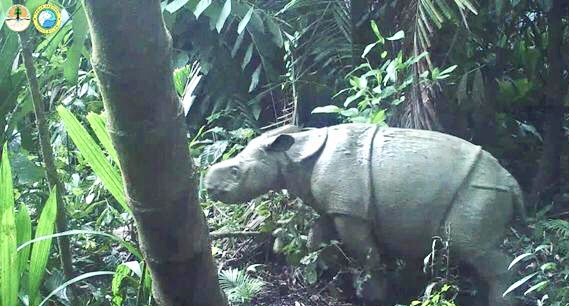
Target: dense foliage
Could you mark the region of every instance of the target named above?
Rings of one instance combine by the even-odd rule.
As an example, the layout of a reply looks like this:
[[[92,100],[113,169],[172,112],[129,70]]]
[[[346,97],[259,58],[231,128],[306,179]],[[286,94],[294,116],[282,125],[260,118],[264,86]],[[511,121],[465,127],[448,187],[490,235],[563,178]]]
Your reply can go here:
[[[291,123],[318,127],[343,122],[367,122],[383,125],[441,130],[479,144],[495,155],[522,185],[527,195],[528,229],[513,227],[503,246],[512,253],[512,266],[522,266],[519,278],[506,293],[516,295],[524,305],[569,306],[569,239],[568,122],[569,47],[569,3],[562,0],[402,0],[393,1],[273,0],[163,0],[163,18],[173,38],[174,84],[188,122],[188,144],[198,176],[202,176],[211,164],[234,156],[255,136],[267,128]],[[90,59],[91,46],[82,1],[72,0],[27,0],[24,4],[31,10],[47,1],[64,9],[62,28],[45,36],[30,29],[24,37],[2,26],[10,0],[0,0],[0,189],[0,302],[2,306],[55,304],[60,305],[156,305],[151,295],[152,281],[140,254],[134,221],[126,202],[117,155],[105,126],[106,117]],[[362,269],[335,242],[311,253],[306,246],[308,228],[316,214],[285,193],[272,193],[242,205],[229,206],[209,200],[205,191],[200,189],[201,204],[211,230],[212,252],[219,269],[220,283],[232,305],[345,305],[359,302],[354,290],[365,276]],[[429,267],[431,282],[420,284],[421,290],[397,296],[412,305],[452,305],[477,298],[477,284],[468,273],[459,273],[450,266],[443,248]],[[22,54],[26,45],[31,49],[47,130],[39,131]],[[39,134],[47,132],[57,174],[64,190],[49,187]],[[69,238],[73,273],[64,270],[64,244],[51,243],[62,237]],[[399,259],[384,268],[400,279],[405,263]],[[68,220],[64,232],[55,222],[62,215]],[[64,210],[58,210],[56,194],[62,198]]]

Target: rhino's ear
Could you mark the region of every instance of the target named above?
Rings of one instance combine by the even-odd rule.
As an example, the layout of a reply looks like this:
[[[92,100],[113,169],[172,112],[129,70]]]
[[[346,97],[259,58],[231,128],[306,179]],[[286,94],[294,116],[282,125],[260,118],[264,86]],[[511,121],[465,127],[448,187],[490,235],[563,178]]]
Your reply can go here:
[[[282,134],[275,137],[272,142],[271,142],[267,145],[267,149],[270,151],[277,152],[284,152],[288,150],[295,142],[295,138],[290,135],[284,134]]]
[[[313,156],[317,154],[324,146],[326,142],[327,138],[327,128],[321,128],[298,133],[294,133],[294,145],[287,150],[286,153],[293,162],[300,162]]]

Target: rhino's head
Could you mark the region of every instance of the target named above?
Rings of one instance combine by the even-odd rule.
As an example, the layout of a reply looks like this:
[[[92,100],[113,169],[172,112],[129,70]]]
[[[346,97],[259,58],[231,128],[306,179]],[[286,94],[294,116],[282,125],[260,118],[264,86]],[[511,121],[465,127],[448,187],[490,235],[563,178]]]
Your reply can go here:
[[[278,190],[286,188],[282,171],[287,171],[289,164],[298,162],[315,153],[323,143],[322,137],[318,137],[320,144],[309,144],[311,137],[310,132],[293,133],[289,134],[285,132],[295,132],[300,130],[296,127],[285,127],[264,134],[252,140],[243,151],[233,158],[216,164],[211,167],[205,177],[205,187],[212,199],[228,203],[236,203],[248,201],[271,190]]]

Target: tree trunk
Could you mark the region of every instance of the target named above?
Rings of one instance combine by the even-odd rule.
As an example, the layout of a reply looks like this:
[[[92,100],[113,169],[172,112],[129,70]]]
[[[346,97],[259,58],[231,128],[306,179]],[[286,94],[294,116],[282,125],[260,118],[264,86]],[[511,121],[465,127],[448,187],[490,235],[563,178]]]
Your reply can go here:
[[[217,273],[211,254],[206,221],[197,199],[196,180],[189,155],[183,114],[172,81],[172,42],[163,22],[159,0],[84,0],[93,48],[92,61],[108,116],[108,128],[117,151],[129,205],[132,209],[137,225],[141,247],[154,281],[153,294],[159,304],[180,306],[225,305],[225,300],[218,286]]]
[[[540,166],[532,186],[532,201],[536,204],[545,194],[552,195],[558,190],[560,179],[560,160],[563,138],[562,125],[564,113],[563,100],[567,85],[564,81],[563,74],[562,47],[563,43],[562,21],[563,7],[562,2],[566,0],[554,0],[553,6],[548,14],[548,37],[547,55],[549,71],[548,72],[545,97],[545,120],[543,128],[543,149],[540,161]]]
[[[44,106],[40,92],[32,55],[32,49],[30,45],[30,36],[25,32],[20,32],[19,36],[22,49],[22,55],[29,87],[36,120],[35,120],[38,132],[41,154],[45,165],[46,177],[48,182],[49,188],[56,190],[57,212],[56,225],[58,233],[67,231],[67,223],[64,200],[65,189],[58,176],[54,160],[53,150],[51,146],[49,128],[45,115]],[[60,253],[60,260],[64,276],[67,281],[74,277],[70,244],[68,237],[62,236],[57,239]],[[72,291],[69,298],[74,302],[74,296]]]

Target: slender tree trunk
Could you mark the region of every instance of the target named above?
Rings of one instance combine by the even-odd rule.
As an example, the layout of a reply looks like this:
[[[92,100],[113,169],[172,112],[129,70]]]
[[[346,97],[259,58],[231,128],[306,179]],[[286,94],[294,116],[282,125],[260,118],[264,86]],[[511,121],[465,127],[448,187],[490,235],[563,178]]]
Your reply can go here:
[[[560,160],[563,137],[562,126],[564,113],[563,100],[567,85],[563,77],[563,63],[562,59],[563,33],[562,17],[563,9],[562,0],[554,0],[553,6],[548,14],[548,44],[547,49],[548,67],[549,67],[547,80],[545,98],[545,120],[543,128],[543,149],[540,161],[540,166],[532,187],[532,200],[536,202],[546,193],[550,195],[556,192],[559,188],[560,176]]]
[[[64,187],[59,179],[54,161],[53,151],[51,146],[48,122],[45,115],[44,106],[39,89],[39,85],[37,80],[35,67],[34,67],[29,35],[25,32],[19,33],[22,50],[22,54],[34,110],[39,138],[40,148],[45,167],[48,184],[51,189],[56,189],[57,211],[57,219],[56,226],[58,232],[63,232],[67,230],[67,224],[63,194],[65,193]],[[68,237],[63,236],[58,238],[58,245],[60,253],[60,259],[66,281],[72,279],[74,276],[72,264],[72,259],[69,241]],[[71,294],[72,299],[73,301],[73,294]]]
[[[207,224],[197,198],[196,182],[187,145],[184,116],[172,83],[172,42],[163,22],[159,0],[84,0],[93,48],[92,61],[108,116],[108,128],[117,151],[129,205],[132,209],[138,229],[141,247],[154,281],[154,296],[161,305],[191,306],[207,305],[218,306],[225,305],[225,300],[218,286],[217,273],[212,257],[208,237]]]

